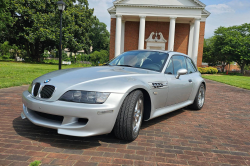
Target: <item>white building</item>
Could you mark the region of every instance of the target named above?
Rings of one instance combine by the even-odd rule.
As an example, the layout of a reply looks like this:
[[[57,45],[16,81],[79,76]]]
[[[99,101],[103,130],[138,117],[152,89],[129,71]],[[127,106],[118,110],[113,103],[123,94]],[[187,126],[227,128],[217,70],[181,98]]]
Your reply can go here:
[[[203,47],[205,28],[205,22],[210,13],[204,8],[207,6],[198,0],[117,0],[113,2],[113,6],[107,9],[111,16],[110,59],[125,51],[141,49],[154,49],[175,51],[187,54],[191,57],[198,66],[202,66]]]

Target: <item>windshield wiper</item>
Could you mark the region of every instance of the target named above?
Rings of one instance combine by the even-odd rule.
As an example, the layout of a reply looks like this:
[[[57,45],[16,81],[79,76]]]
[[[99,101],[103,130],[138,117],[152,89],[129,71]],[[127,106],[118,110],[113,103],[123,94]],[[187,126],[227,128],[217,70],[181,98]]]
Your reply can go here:
[[[115,66],[119,66],[130,67],[134,67],[130,65],[117,65]]]

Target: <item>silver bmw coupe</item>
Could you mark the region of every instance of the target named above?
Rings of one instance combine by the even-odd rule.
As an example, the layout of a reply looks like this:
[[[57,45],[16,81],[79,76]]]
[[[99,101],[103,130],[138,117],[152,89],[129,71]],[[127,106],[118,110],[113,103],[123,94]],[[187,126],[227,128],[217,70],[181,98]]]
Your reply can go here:
[[[122,54],[103,66],[98,67],[80,68],[75,68],[56,71],[46,74],[34,80],[27,91],[23,92],[23,110],[21,117],[26,118],[36,125],[56,129],[59,134],[74,136],[84,137],[105,134],[113,132],[117,138],[130,141],[135,140],[138,136],[142,121],[146,121],[171,112],[187,106],[193,109],[198,110],[202,109],[205,101],[205,95],[206,85],[204,80],[201,76],[192,60],[186,55],[176,52],[143,50],[126,52]]]

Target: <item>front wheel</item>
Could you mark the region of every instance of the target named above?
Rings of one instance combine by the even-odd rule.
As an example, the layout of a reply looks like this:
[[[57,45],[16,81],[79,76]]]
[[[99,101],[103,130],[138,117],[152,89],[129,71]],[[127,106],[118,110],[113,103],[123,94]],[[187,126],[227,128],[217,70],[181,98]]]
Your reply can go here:
[[[191,107],[190,108],[194,109],[195,110],[200,110],[202,109],[205,102],[205,87],[203,83],[202,83],[198,91],[195,99],[193,104],[189,106]]]
[[[120,109],[114,128],[114,133],[117,138],[129,141],[133,141],[134,140],[138,137],[143,117],[144,105],[144,99],[143,94],[140,90],[136,90],[136,91],[131,92],[125,99]]]

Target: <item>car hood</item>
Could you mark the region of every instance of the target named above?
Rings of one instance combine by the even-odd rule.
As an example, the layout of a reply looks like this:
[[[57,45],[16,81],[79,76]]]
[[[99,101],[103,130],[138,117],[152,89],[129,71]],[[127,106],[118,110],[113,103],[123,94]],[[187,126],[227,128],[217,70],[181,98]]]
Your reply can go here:
[[[56,71],[46,74],[34,80],[33,82],[42,82],[42,83],[46,80],[50,79],[50,80],[49,84],[57,86],[68,87],[78,84],[82,84],[82,83],[94,81],[101,80],[109,78],[121,77],[126,76],[146,74],[154,74],[158,72],[156,72],[142,69],[125,67],[113,66],[102,66],[98,67],[80,68],[75,68]]]

